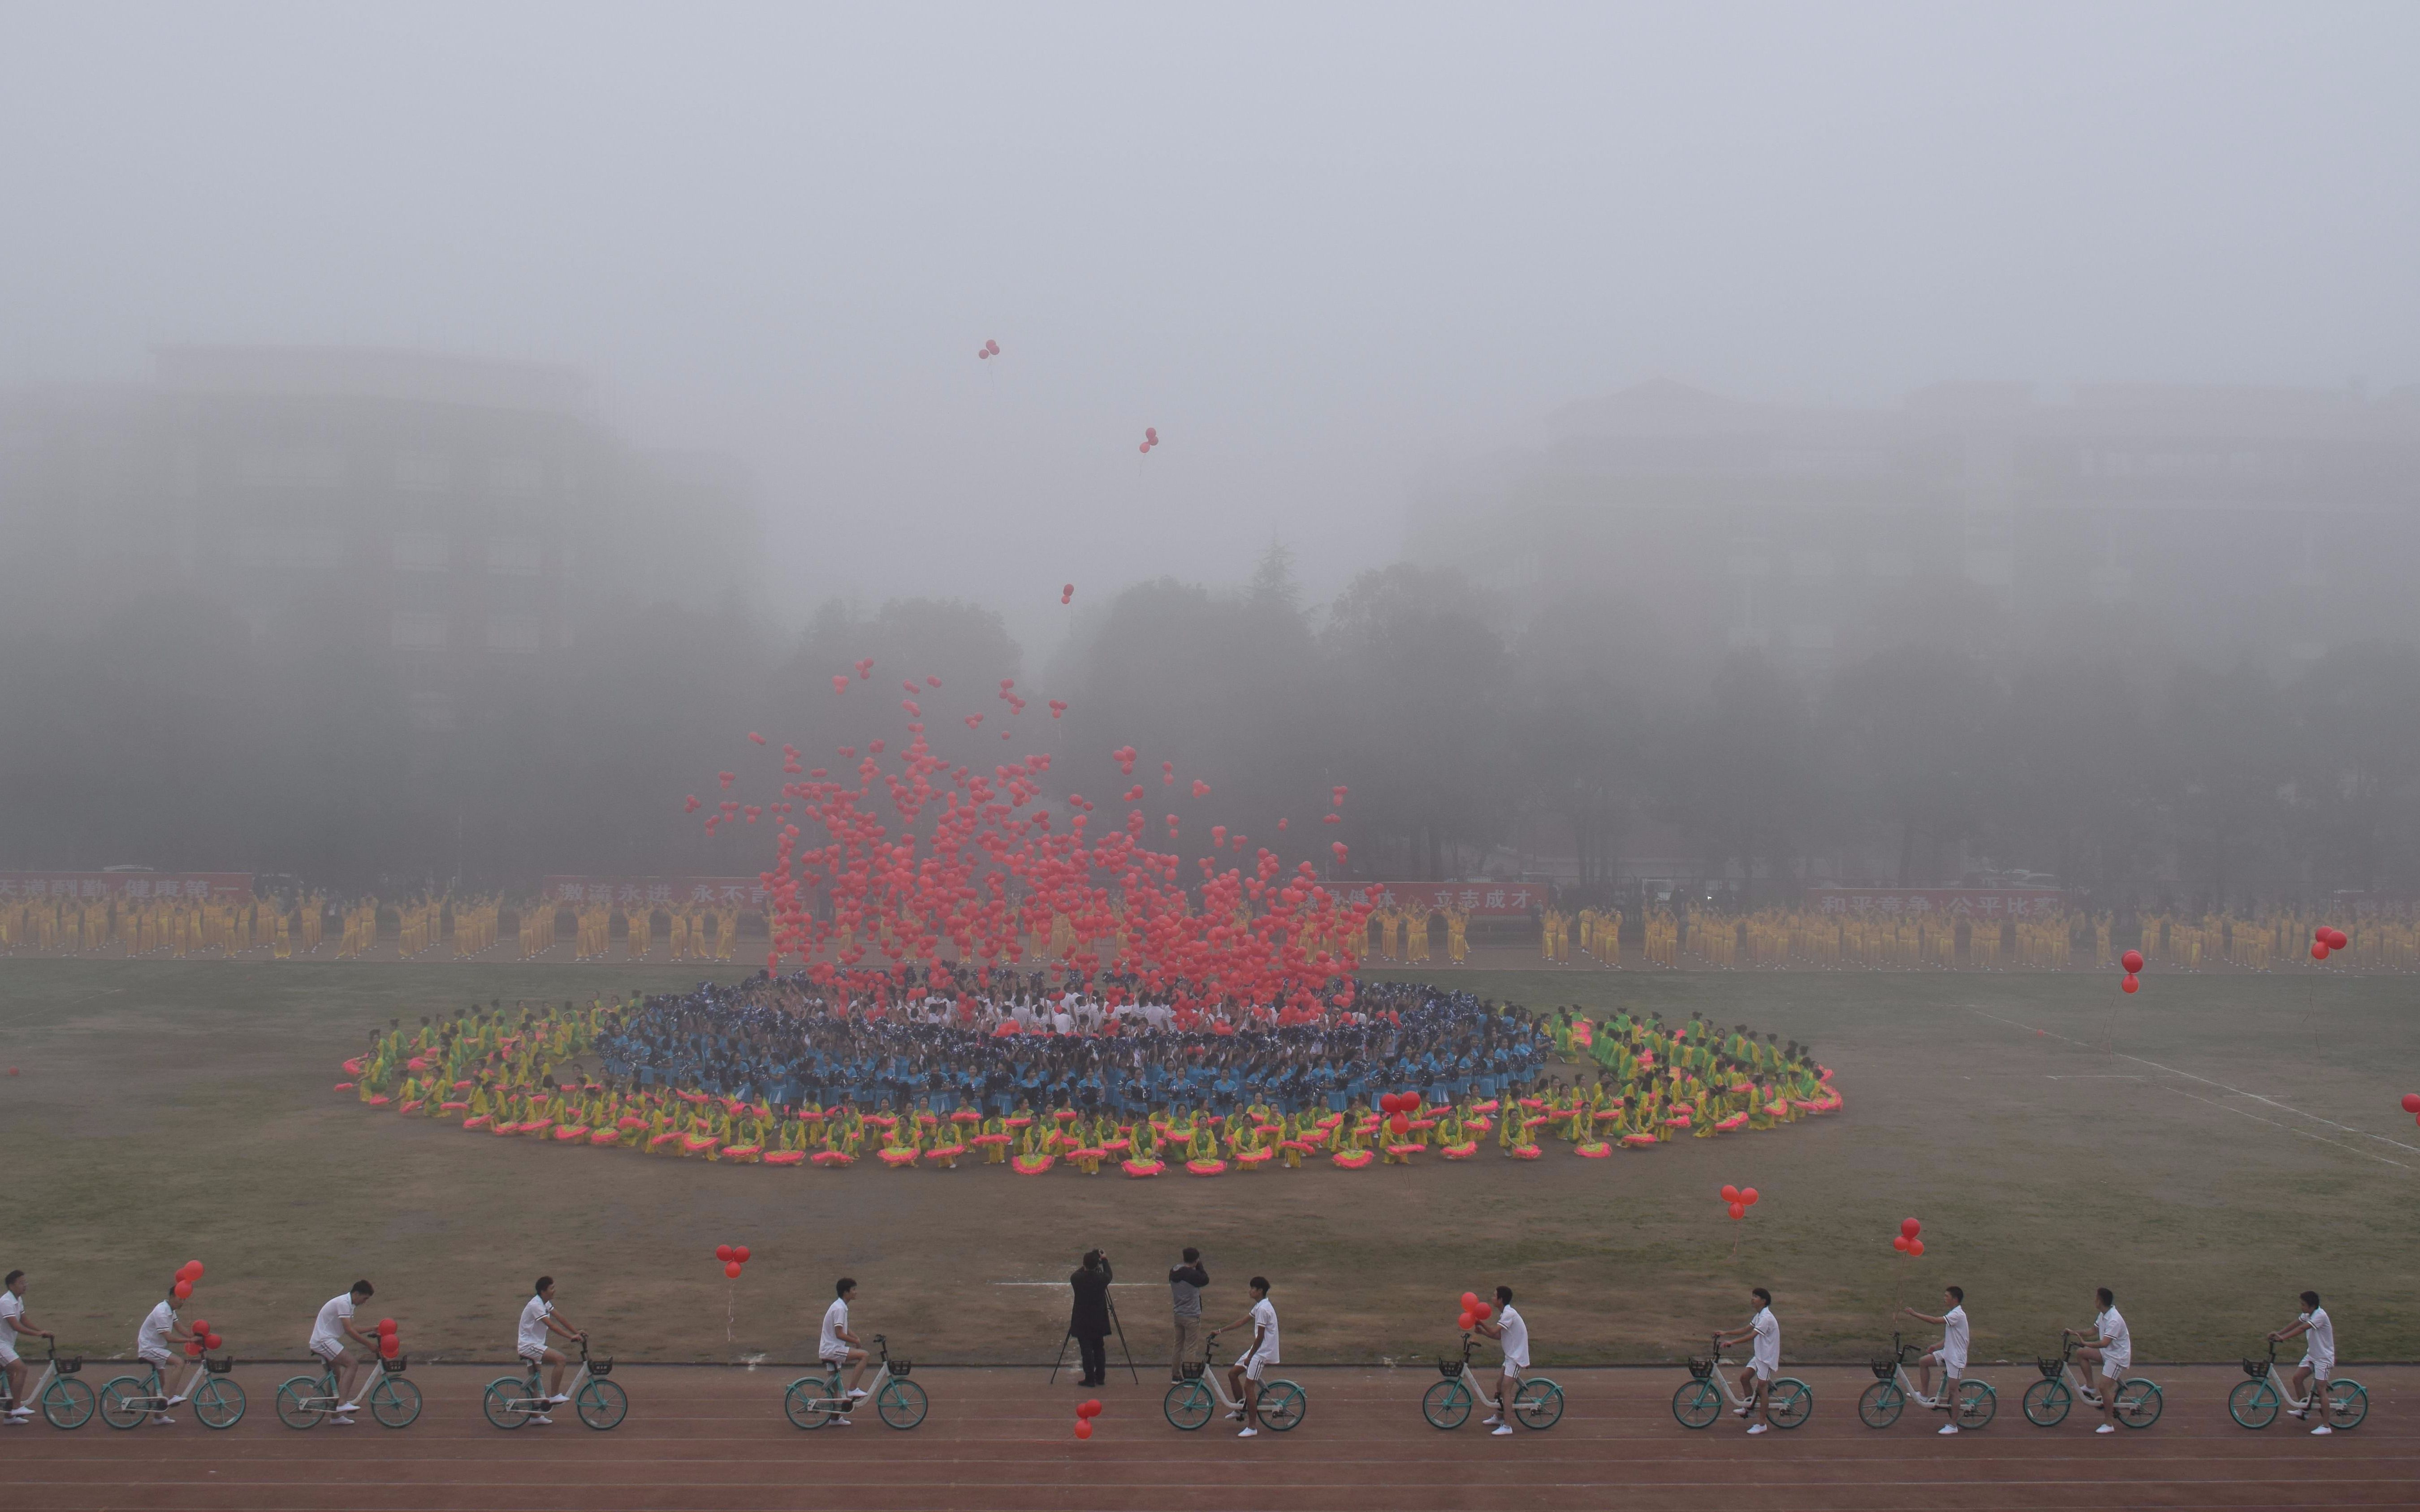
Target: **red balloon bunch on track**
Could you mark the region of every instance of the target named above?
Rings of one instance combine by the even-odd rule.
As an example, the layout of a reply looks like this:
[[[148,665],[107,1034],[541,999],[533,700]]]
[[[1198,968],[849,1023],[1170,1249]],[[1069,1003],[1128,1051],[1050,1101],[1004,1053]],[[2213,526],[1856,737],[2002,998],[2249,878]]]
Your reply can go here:
[[[744,1245],[720,1244],[714,1252],[717,1260],[722,1262],[725,1276],[735,1281],[741,1276],[744,1266],[750,1257],[750,1249]]]
[[[1741,1188],[1726,1183],[1720,1190],[1719,1196],[1726,1205],[1730,1217],[1735,1220],[1744,1219],[1748,1209],[1754,1206],[1761,1196],[1755,1187]]]
[[[1103,1412],[1103,1404],[1098,1398],[1092,1398],[1080,1403],[1077,1409],[1077,1416],[1074,1429],[1075,1437],[1079,1440],[1089,1440],[1094,1432],[1094,1421]]]

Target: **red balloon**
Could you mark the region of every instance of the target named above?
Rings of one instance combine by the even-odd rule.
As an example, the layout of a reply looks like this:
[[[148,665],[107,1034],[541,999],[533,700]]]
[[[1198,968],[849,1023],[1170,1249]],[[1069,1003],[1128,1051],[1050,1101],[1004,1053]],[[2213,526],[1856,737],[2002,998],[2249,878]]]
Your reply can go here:
[[[2139,950],[2130,949],[2121,956],[2120,964],[2124,971],[2130,974],[2140,972],[2144,964],[2144,958]]]
[[[1907,1251],[1912,1242],[1905,1235],[1895,1235],[1892,1240],[1892,1247],[1897,1251],[1903,1253]]]
[[[1925,1251],[1925,1245],[1921,1240],[1913,1240],[1909,1242],[1908,1253],[1913,1257],[1921,1257]]]
[[[1751,1187],[1742,1189],[1741,1199],[1745,1205],[1751,1207],[1755,1205],[1759,1199],[1759,1194],[1758,1189]]]
[[[2324,961],[2330,954],[2329,947],[2323,943],[2313,943],[2310,953],[2312,958],[2316,961]]]
[[[400,1353],[400,1340],[391,1335],[380,1339],[380,1352],[383,1358],[392,1359],[398,1357]]]
[[[2405,1112],[2420,1115],[2420,1093],[2407,1093],[2400,1099],[2400,1104]]]
[[[1471,1313],[1465,1311],[1460,1316],[1458,1319],[1458,1328],[1464,1332],[1468,1332],[1474,1327],[1476,1320]]]
[[[1464,1312],[1471,1312],[1478,1306],[1480,1300],[1475,1292],[1466,1290],[1460,1298],[1460,1305]]]
[[[1727,1203],[1732,1203],[1741,1200],[1741,1195],[1737,1186],[1727,1184],[1720,1189],[1720,1199]]]
[[[1903,1220],[1899,1229],[1903,1236],[1913,1241],[1921,1231],[1921,1226],[1918,1220],[1910,1217]]]
[[[1103,1403],[1098,1399],[1087,1399],[1079,1409],[1079,1412],[1087,1418],[1099,1416],[1103,1411]]]
[[[1492,1304],[1483,1301],[1477,1304],[1471,1310],[1474,1317],[1477,1320],[1485,1321],[1491,1317],[1493,1310]]]
[[[1078,1416],[1074,1426],[1074,1434],[1079,1440],[1088,1440],[1093,1436],[1094,1429],[1094,1423],[1089,1417]]]
[[[2350,947],[2350,937],[2346,933],[2339,930],[2330,930],[2328,943],[2332,950],[2342,950]]]
[[[200,1340],[187,1343],[184,1352],[191,1358],[200,1358],[204,1352],[204,1347]]]
[[[188,1260],[178,1272],[178,1278],[190,1281],[199,1281],[205,1271],[203,1263],[197,1260]]]
[[[2313,938],[2317,941],[2324,943],[2329,933],[2329,927],[2323,924],[2315,926]]]
[[[751,1257],[751,1252],[748,1246],[742,1245],[733,1246],[732,1258],[739,1263],[744,1264],[748,1262]]]
[[[200,1335],[208,1335],[210,1325],[205,1320],[196,1319],[191,1326],[194,1333]]]
[[[1730,1217],[1735,1220],[1744,1219],[1746,1210],[1745,1206],[1743,1202],[1733,1201],[1728,1205],[1728,1211]]]
[[[723,1273],[731,1279],[737,1279],[742,1273],[742,1267],[738,1262],[733,1261],[725,1264]]]
[[[397,1324],[394,1319],[380,1319],[377,1325],[376,1333],[380,1335],[394,1335],[397,1331]]]
[[[726,1243],[718,1245],[714,1253],[717,1261],[729,1262],[735,1258],[732,1246]]]
[[[194,1288],[192,1282],[185,1280],[178,1280],[172,1289],[176,1299],[181,1301],[190,1298]]]
[[[1393,1116],[1389,1122],[1389,1129],[1399,1136],[1409,1133],[1409,1119],[1407,1115],[1399,1112]]]
[[[2127,994],[2133,994],[2139,989],[2139,977],[2130,973],[2121,979],[2121,991]]]

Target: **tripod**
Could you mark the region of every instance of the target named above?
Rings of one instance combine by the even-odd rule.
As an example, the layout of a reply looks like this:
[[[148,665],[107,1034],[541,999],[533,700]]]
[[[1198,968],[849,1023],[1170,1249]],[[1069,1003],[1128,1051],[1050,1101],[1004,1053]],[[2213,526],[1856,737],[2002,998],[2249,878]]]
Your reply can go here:
[[[1140,1384],[1139,1373],[1133,1364],[1130,1351],[1113,1299],[1105,1296],[1105,1301],[1125,1358],[1135,1383]],[[1049,1381],[1055,1384],[1056,1376],[1063,1365],[1065,1350],[1069,1341],[1075,1338],[1071,1329],[1063,1334],[1060,1348],[1054,1359],[1054,1364]]]

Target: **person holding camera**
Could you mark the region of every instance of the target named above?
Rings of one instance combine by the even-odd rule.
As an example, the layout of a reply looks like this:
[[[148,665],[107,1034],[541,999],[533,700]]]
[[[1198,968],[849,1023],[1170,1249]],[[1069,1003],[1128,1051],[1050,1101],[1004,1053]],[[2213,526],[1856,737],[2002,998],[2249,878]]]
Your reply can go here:
[[[1108,1292],[1114,1274],[1108,1257],[1098,1248],[1086,1251],[1080,1268],[1070,1275],[1070,1283],[1074,1295],[1068,1332],[1078,1339],[1083,1370],[1079,1386],[1096,1388],[1106,1384],[1106,1339],[1112,1328]]]
[[[1171,1365],[1171,1382],[1183,1381],[1183,1365],[1191,1359],[1203,1358],[1201,1293],[1210,1282],[1197,1248],[1187,1246],[1182,1253],[1182,1262],[1169,1273],[1171,1295],[1174,1345]]]

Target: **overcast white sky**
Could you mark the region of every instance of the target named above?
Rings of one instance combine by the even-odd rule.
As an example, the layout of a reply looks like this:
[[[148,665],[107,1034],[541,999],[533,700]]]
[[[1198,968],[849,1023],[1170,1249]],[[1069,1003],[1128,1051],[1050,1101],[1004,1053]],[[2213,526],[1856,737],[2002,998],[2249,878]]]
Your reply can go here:
[[[1320,593],[1394,552],[1404,500],[1423,467],[1532,437],[1550,408],[1658,374],[1752,395],[1882,401],[1940,378],[2149,378],[2388,386],[2420,378],[2418,5],[2198,4],[1119,7],[59,4],[0,0],[0,381],[142,378],[153,342],[365,343],[560,362],[590,374],[625,426],[650,441],[729,451],[755,471],[790,591],[951,592],[994,600],[1026,628],[1065,579],[1104,591],[1150,573],[1234,580],[1275,532]]]

